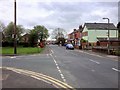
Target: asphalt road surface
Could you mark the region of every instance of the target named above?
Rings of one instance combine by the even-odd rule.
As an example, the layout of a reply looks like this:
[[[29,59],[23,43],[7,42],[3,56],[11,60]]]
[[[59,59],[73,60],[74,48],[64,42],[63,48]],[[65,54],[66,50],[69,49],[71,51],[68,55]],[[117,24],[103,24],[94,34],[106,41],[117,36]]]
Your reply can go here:
[[[110,55],[100,55],[95,53],[82,51],[80,50],[66,50],[65,47],[53,45],[49,45],[51,46],[48,46],[50,50],[50,53],[44,54],[25,55],[21,56],[8,56],[2,57],[2,66],[5,67],[11,67],[20,69],[33,71],[35,72],[44,74],[59,80],[64,82],[70,85],[75,88],[118,88],[118,74],[120,71],[119,69],[118,71],[118,58]]]

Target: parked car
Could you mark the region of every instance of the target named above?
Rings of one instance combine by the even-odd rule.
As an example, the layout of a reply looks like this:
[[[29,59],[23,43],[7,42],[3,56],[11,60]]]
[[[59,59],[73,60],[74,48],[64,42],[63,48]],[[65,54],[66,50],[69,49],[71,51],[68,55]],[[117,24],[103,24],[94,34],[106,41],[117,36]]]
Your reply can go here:
[[[68,44],[66,43],[65,42],[63,46],[66,46]]]
[[[71,44],[67,44],[66,47],[66,49],[74,50],[74,46]]]

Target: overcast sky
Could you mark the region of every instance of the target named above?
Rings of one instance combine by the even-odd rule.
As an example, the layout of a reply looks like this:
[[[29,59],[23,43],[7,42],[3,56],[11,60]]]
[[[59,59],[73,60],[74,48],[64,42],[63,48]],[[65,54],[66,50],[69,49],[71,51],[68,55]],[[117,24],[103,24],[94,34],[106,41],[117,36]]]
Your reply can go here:
[[[105,0],[66,0],[63,1],[59,0],[21,0],[17,0],[17,24],[23,25],[26,28],[33,28],[33,26],[38,25],[43,25],[51,31],[54,28],[61,28],[65,29],[68,33],[73,31],[74,28],[78,28],[82,23],[82,26],[85,22],[89,22],[93,23],[95,22],[99,23],[103,22],[107,22],[107,20],[104,20],[101,18],[106,17],[110,18],[110,22],[115,24],[115,26],[118,22],[118,1],[120,0],[111,0],[104,2]],[[0,21],[2,21],[6,26],[9,22],[14,21],[14,5],[13,1],[15,0],[0,0]]]

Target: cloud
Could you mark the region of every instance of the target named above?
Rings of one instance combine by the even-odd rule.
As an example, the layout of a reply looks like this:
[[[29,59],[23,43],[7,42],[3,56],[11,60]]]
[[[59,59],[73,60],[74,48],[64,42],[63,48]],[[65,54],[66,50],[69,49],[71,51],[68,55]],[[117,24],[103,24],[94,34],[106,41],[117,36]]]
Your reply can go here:
[[[76,0],[66,0],[62,1],[58,0],[57,2],[54,0],[47,0],[43,1],[39,0],[26,0],[28,1],[22,0],[17,0],[17,24],[21,24],[22,25],[26,28],[32,28],[36,25],[43,25],[49,29],[52,28],[59,28],[57,27],[64,28],[67,32],[71,32],[74,28],[78,28],[79,26],[80,25],[85,23],[86,22],[107,22],[101,18],[106,17],[110,18],[110,21],[116,25],[118,21],[118,0],[114,0],[113,2],[110,0],[112,2],[101,2],[101,0],[88,0],[84,1]],[[9,1],[1,0],[0,3],[0,20],[7,25],[10,21],[14,21],[14,5],[13,0],[7,0]]]

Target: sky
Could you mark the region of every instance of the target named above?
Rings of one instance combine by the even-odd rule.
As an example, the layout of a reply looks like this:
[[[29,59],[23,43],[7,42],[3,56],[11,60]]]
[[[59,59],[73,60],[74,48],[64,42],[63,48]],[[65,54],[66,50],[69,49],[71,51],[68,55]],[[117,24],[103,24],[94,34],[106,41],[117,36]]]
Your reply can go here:
[[[54,28],[61,28],[65,29],[67,33],[69,33],[73,31],[73,29],[77,29],[79,26],[80,25],[85,25],[83,24],[88,22],[91,23],[97,22],[95,23],[107,23],[107,20],[104,20],[101,18],[105,17],[109,18],[111,23],[114,23],[114,25],[117,25],[118,21],[118,1],[120,0],[107,0],[109,1],[103,0],[63,0],[65,1],[57,0],[16,0],[17,2],[17,24],[22,25],[23,25],[23,27],[27,29],[31,29],[36,25],[42,25],[46,27],[49,31],[50,34]],[[12,21],[14,21],[14,0],[0,0],[0,21],[7,25]]]

